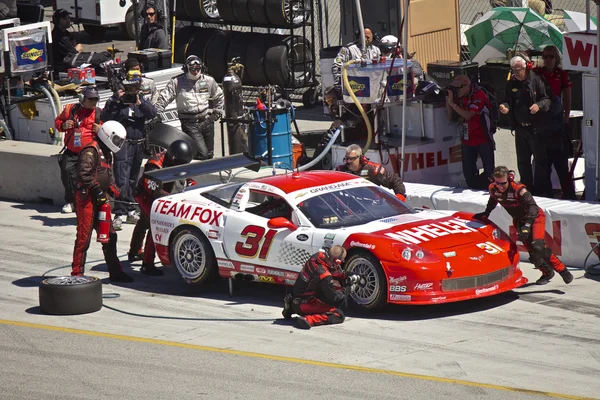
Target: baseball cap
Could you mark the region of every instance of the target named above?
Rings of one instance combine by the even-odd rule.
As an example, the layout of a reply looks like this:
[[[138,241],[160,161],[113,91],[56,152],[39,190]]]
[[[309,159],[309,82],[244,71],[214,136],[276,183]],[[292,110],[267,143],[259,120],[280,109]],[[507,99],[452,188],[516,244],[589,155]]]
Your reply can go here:
[[[69,16],[70,18],[71,14],[68,10],[64,9],[57,9],[53,15],[53,20],[57,21],[59,19],[68,16]]]
[[[83,96],[84,98],[95,99],[99,99],[99,95],[97,90],[95,87],[91,86],[87,87],[83,90]]]
[[[464,86],[468,86],[472,84],[469,78],[465,75],[459,75],[457,76],[456,76],[452,83],[449,85],[455,87],[460,88]]]

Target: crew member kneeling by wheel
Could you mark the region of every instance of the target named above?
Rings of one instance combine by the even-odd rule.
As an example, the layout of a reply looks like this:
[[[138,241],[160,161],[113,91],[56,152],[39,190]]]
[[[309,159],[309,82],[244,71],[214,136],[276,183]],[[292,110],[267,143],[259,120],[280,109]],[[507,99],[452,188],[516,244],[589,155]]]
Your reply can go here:
[[[97,229],[98,208],[108,202],[107,193],[117,199],[120,194],[119,190],[114,181],[111,170],[113,158],[113,153],[118,152],[126,139],[126,129],[117,121],[107,121],[100,128],[96,139],[82,149],[79,155],[76,167],[77,179],[75,198],[75,208],[77,219],[77,233],[74,250],[71,276],[80,276],[84,275],[86,255],[92,236],[93,228]],[[124,273],[117,255],[117,234],[111,224],[109,236],[109,242],[101,244],[109,273],[110,282],[132,282],[133,280],[130,276]]]
[[[286,306],[283,312],[284,318],[289,319],[293,314],[297,314],[296,324],[298,328],[309,329],[313,326],[333,324],[341,324],[345,318],[344,314],[339,308],[343,304],[345,297],[343,289],[334,287],[332,272],[336,271],[343,262],[346,256],[346,251],[342,246],[336,245],[327,250],[322,250],[313,255],[304,265],[292,289],[292,295],[286,297]]]
[[[129,253],[129,260],[133,261],[137,259],[143,242],[144,235],[146,235],[141,272],[148,275],[157,276],[163,275],[163,272],[154,266],[155,252],[155,247],[150,229],[150,213],[153,201],[158,198],[166,196],[172,193],[180,193],[184,190],[188,181],[184,180],[166,183],[161,186],[154,180],[147,175],[148,172],[166,167],[186,164],[191,162],[193,156],[192,149],[188,143],[183,140],[177,140],[169,145],[167,151],[159,153],[151,157],[147,162],[145,166],[144,173],[138,183],[136,193],[134,197],[139,206],[141,211],[141,215],[140,219],[137,223],[132,236]]]
[[[567,284],[573,280],[573,276],[564,265],[552,252],[546,245],[544,240],[545,228],[545,214],[539,207],[525,185],[519,182],[514,182],[512,173],[504,165],[494,168],[493,175],[494,182],[489,187],[490,197],[485,211],[474,215],[476,219],[486,221],[493,210],[498,204],[504,207],[513,219],[513,226],[517,229],[519,238],[530,254],[530,258],[535,267],[542,272],[542,276],[535,283],[539,285],[546,285],[554,276],[556,270]]]

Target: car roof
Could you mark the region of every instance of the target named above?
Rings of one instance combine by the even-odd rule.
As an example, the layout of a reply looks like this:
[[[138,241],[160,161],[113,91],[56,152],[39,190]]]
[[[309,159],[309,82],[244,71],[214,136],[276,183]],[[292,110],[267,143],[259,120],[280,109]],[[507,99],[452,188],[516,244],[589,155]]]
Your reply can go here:
[[[356,179],[360,177],[348,173],[336,171],[306,171],[304,172],[296,172],[257,179],[252,182],[270,185],[278,188],[287,194],[300,190],[332,184]]]

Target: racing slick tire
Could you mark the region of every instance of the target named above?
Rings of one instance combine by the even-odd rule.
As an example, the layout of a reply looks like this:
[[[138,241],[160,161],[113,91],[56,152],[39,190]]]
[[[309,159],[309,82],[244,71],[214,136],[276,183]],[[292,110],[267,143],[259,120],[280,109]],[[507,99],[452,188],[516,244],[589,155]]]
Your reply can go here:
[[[193,284],[201,284],[216,276],[218,270],[215,256],[212,248],[208,240],[197,228],[191,227],[184,227],[174,235],[169,247],[170,255],[172,263],[187,282]]]
[[[198,20],[203,21],[211,21],[218,20],[220,17],[216,4],[216,0],[190,0],[186,1],[182,1],[185,11],[190,20],[194,21]]]
[[[247,23],[252,24],[254,20],[252,20],[249,8],[249,4],[248,0],[232,0],[232,10],[237,22],[243,23]]]
[[[72,315],[96,312],[102,308],[102,285],[99,278],[90,276],[63,276],[44,279],[39,286],[39,300],[40,308],[43,313],[55,315]]]
[[[293,88],[305,86],[305,84],[311,82],[313,77],[310,65],[313,61],[311,51],[311,43],[303,37],[298,36],[288,37],[281,36],[273,43],[271,43],[265,54],[264,64],[266,74],[270,84],[280,86],[284,88],[292,87]],[[293,60],[297,66],[291,66]]]
[[[268,25],[270,22],[267,13],[265,4],[265,0],[248,0],[248,7],[251,19],[255,24],[264,25]]]
[[[294,25],[303,24],[305,11],[301,6],[301,2],[296,2],[292,0],[265,0],[266,12],[270,22],[273,25],[287,27],[293,22]]]
[[[224,22],[236,23],[237,21],[235,14],[233,10],[233,4],[232,0],[217,0],[216,3],[219,15]]]
[[[351,303],[352,307],[360,311],[373,311],[387,304],[387,287],[385,274],[381,264],[372,253],[362,252],[352,254],[345,262],[346,266],[346,274],[358,274],[364,277],[366,281],[365,285],[360,287],[354,292],[350,296]]]

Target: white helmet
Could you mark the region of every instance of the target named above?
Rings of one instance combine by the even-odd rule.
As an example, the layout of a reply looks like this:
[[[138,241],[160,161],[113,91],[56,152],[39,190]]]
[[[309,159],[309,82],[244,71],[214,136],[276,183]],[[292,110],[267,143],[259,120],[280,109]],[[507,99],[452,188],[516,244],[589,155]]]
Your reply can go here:
[[[394,48],[396,48],[398,41],[398,40],[395,36],[391,35],[386,35],[379,41],[379,45],[378,46],[382,52],[387,53],[388,53],[392,52]]]
[[[121,148],[126,138],[126,130],[124,126],[120,123],[116,121],[106,121],[100,128],[98,132],[98,138],[114,153],[118,152]]]

